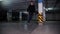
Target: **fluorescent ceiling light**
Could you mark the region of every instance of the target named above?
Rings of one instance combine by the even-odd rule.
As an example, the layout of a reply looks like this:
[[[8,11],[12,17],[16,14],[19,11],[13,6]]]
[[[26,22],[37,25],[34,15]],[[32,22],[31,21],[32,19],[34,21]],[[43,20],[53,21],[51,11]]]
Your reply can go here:
[[[45,8],[46,11],[51,10],[53,10],[53,8]]]
[[[3,0],[0,0],[1,1]]]
[[[3,6],[10,6],[10,4],[14,1],[12,0],[3,0],[2,3]]]
[[[53,8],[48,8],[48,10],[53,10]]]

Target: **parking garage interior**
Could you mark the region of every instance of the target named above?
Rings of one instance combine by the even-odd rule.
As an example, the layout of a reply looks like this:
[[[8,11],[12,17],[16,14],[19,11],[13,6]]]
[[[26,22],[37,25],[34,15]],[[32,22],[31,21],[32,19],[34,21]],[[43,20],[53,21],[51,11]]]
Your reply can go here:
[[[59,34],[60,32],[60,0],[43,0],[42,4],[43,2],[43,8],[44,6],[43,10],[45,7],[45,13],[46,19],[45,17],[46,20],[42,26],[37,24],[40,24],[38,23],[37,18],[39,16],[35,15],[34,15],[32,19],[30,24],[26,24],[27,22],[28,15],[27,8],[29,4],[30,0],[0,0],[0,34]],[[35,7],[38,12],[37,8],[38,10],[38,0],[33,0],[35,3]]]

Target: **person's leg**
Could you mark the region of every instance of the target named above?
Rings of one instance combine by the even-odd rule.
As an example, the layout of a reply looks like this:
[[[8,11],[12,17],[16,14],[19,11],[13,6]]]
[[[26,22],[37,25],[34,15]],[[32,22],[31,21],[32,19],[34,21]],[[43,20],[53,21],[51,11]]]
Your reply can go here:
[[[29,24],[32,18],[33,14],[29,14],[28,21]]]

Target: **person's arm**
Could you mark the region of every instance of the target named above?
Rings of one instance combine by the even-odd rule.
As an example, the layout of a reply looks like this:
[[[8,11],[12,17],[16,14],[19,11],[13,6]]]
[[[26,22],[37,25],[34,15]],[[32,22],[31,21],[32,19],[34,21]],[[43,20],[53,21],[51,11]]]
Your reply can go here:
[[[34,7],[34,12],[36,12],[35,5]]]
[[[35,6],[34,5],[35,14],[38,14],[38,8],[37,10]]]
[[[28,6],[27,11],[31,10],[30,9],[30,6]]]

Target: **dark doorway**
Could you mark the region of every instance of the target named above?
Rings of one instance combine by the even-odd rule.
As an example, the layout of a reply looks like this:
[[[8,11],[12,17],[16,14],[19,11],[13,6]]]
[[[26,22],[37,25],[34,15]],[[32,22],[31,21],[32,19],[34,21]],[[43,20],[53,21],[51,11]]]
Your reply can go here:
[[[12,12],[12,21],[19,21],[19,12]]]

